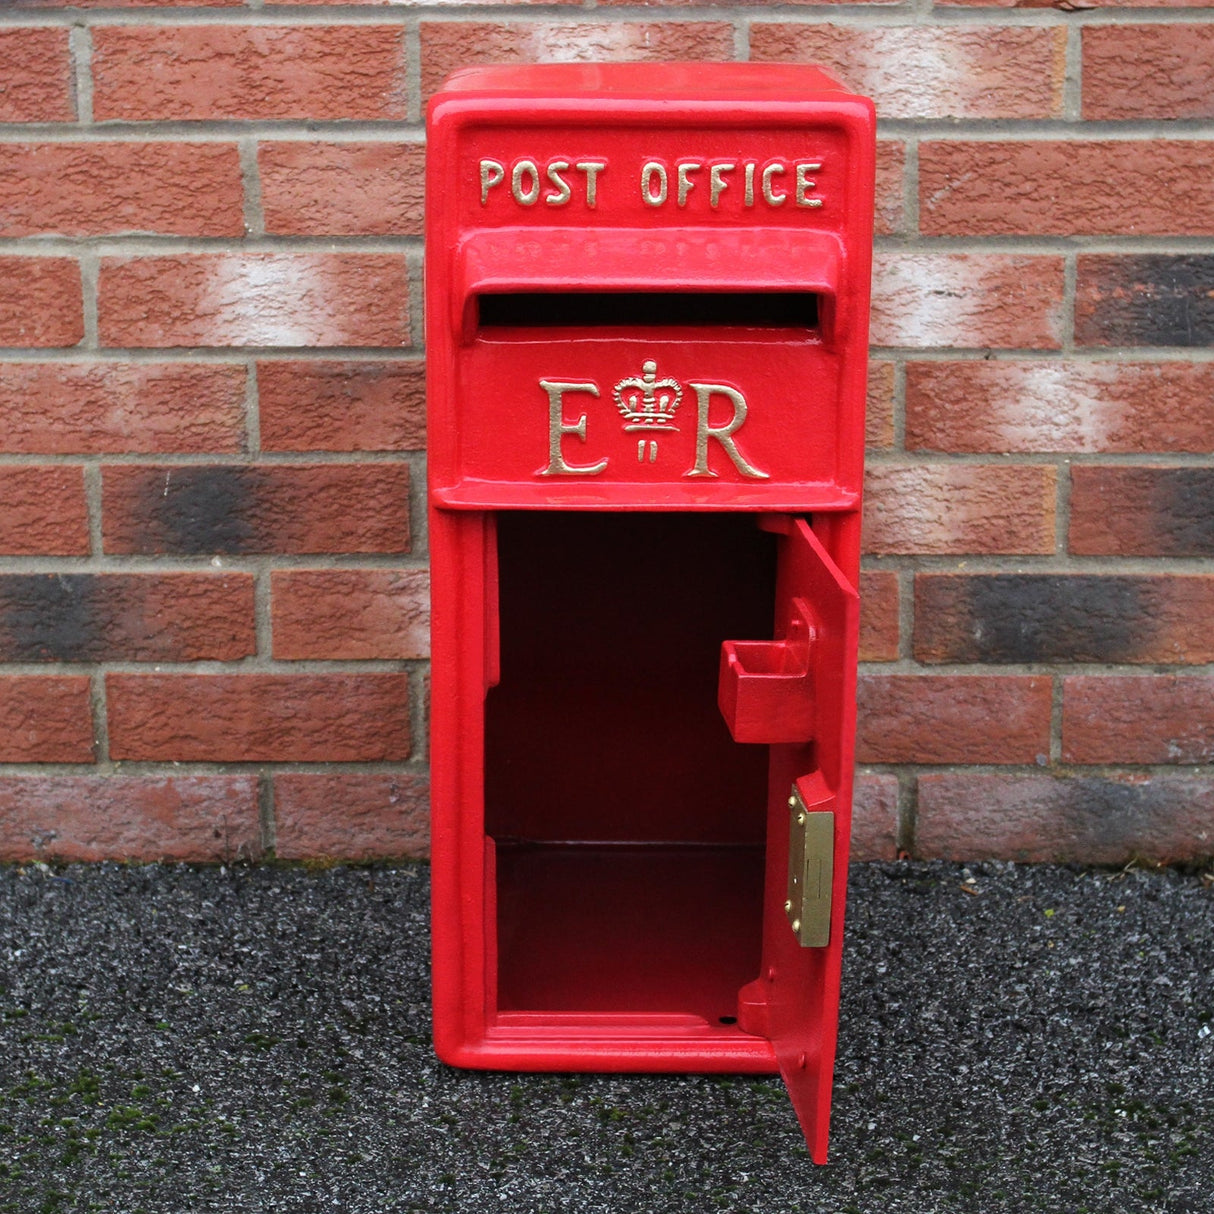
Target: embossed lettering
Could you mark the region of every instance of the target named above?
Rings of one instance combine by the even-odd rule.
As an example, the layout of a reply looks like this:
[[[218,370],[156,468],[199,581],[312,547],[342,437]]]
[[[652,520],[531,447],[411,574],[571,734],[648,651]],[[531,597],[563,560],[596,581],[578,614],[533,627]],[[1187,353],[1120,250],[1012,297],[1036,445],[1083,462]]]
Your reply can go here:
[[[795,191],[795,204],[800,207],[814,208],[822,206],[822,199],[809,197],[808,192],[816,187],[816,182],[808,175],[821,169],[821,164],[817,162],[799,162],[795,167],[796,180]]]
[[[662,205],[666,202],[668,195],[668,185],[667,172],[665,166],[659,162],[651,161],[645,164],[641,171],[641,193],[644,200],[650,207],[657,207]],[[654,192],[653,185],[655,177],[659,188]]]
[[[677,165],[677,206],[686,207],[687,197],[694,184],[690,179],[690,175],[701,170],[703,166],[698,162],[684,162]]]
[[[715,477],[719,474],[710,469],[708,459],[708,445],[710,437],[716,440],[742,475],[758,479],[768,479],[769,475],[750,464],[740,452],[732,437],[746,420],[748,411],[746,402],[740,391],[725,385],[705,384],[691,382],[687,385],[696,392],[698,405],[695,464],[685,475],[689,477]],[[712,398],[718,395],[724,396],[733,403],[733,415],[727,425],[714,427],[709,422],[709,411]]]
[[[555,188],[556,192],[549,191],[545,195],[545,203],[550,206],[565,206],[571,198],[571,189],[568,183],[560,174],[569,170],[570,166],[569,162],[561,160],[554,160],[547,165],[546,173],[550,183]]]
[[[538,169],[534,161],[523,159],[515,163],[512,170],[511,183],[512,194],[516,202],[525,206],[533,206],[538,199],[540,191],[540,182]],[[529,180],[529,184],[524,188],[522,183],[525,175]]]
[[[600,394],[598,386],[592,382],[552,381],[541,379],[538,384],[547,393],[549,405],[549,465],[536,474],[541,476],[564,475],[597,475],[606,469],[609,460],[605,458],[592,465],[571,465],[564,458],[561,445],[564,435],[575,434],[584,444],[586,440],[587,416],[583,413],[575,424],[565,423],[563,411],[563,397],[565,393],[584,392],[598,398]]]
[[[766,166],[763,170],[761,180],[764,200],[772,207],[781,206],[786,200],[787,195],[782,192],[777,193],[774,189],[771,182],[772,177],[777,174],[783,175],[786,171],[783,163],[776,161]]]
[[[736,166],[731,162],[713,164],[710,168],[710,207],[718,208],[721,192],[728,188],[728,184],[724,178],[724,174],[733,171]]]
[[[585,195],[588,208],[595,209],[597,204],[597,175],[608,167],[606,161],[584,160],[576,163],[575,168],[586,176],[586,191]]]
[[[505,177],[505,168],[501,163],[495,160],[486,158],[481,160],[479,165],[481,193],[481,206],[487,205],[488,195],[491,188],[501,183]]]

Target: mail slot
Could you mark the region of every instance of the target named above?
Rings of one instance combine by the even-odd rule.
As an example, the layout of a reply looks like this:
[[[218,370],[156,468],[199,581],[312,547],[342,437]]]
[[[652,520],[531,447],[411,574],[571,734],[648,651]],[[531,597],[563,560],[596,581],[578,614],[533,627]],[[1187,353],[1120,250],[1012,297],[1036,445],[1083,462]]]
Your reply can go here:
[[[815,1160],[824,1161],[835,1045],[852,782],[859,536],[874,159],[873,107],[812,66],[665,65],[482,67],[454,74],[429,106],[426,269],[432,646],[433,949],[435,1046],[442,1060],[461,1066],[505,1069],[783,1073]]]

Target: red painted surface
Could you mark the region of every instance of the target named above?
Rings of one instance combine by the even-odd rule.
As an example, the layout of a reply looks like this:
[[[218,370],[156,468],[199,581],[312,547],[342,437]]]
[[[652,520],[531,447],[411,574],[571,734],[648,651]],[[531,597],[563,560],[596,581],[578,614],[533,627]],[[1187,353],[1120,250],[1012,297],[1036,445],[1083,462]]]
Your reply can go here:
[[[783,1072],[815,1160],[825,1159],[837,1016],[854,739],[858,561],[874,167],[873,108],[812,67],[635,65],[483,68],[455,75],[430,107],[426,272],[432,576],[432,758],[435,1042],[441,1058],[455,1065],[542,1070]],[[810,807],[836,813],[833,917],[828,947],[801,948],[783,913],[788,861],[788,799],[795,783]]]

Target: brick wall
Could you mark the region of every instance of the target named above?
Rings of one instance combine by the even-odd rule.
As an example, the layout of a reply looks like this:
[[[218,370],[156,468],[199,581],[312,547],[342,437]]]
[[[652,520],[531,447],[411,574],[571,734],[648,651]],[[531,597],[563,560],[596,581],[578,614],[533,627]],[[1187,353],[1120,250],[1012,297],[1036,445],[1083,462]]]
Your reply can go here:
[[[10,0],[0,11],[0,857],[212,858],[419,855],[426,849],[426,567],[420,281],[424,101],[448,70],[468,62],[574,58],[819,60],[876,100],[881,121],[873,333],[857,854],[1081,859],[1178,858],[1214,853],[1214,244],[1214,12],[1183,3],[884,2],[844,6],[680,3],[244,4],[236,0]]]

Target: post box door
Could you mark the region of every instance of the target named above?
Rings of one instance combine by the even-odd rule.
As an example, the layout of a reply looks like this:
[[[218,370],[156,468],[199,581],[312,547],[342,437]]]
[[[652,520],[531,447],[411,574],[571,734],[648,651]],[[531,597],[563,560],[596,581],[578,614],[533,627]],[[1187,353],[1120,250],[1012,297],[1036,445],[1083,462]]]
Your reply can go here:
[[[744,990],[740,1000],[741,1026],[770,1040],[814,1160],[825,1162],[831,1085],[836,1039],[852,776],[859,597],[806,519],[766,515],[761,525],[780,534],[774,641],[752,643],[726,642],[722,648],[720,706],[736,741],[767,742],[771,748],[761,977]]]

